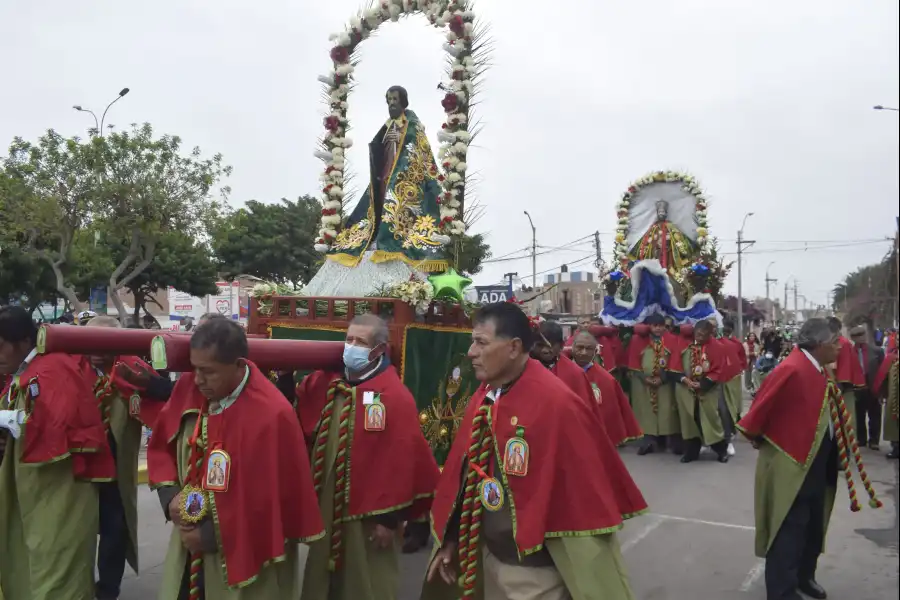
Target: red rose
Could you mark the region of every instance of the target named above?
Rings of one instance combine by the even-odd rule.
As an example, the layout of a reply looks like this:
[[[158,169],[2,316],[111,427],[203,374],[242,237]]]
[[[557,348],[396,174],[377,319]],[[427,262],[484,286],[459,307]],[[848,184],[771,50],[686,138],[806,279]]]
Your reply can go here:
[[[323,209],[322,211],[322,215],[329,216],[336,214],[336,209],[331,208],[333,209]]]
[[[331,49],[330,55],[334,63],[344,63],[348,62],[349,57],[349,53],[346,47],[341,46],[337,46]]]
[[[332,115],[324,118],[324,125],[328,130],[333,132],[337,130],[340,124],[340,119],[336,116]]]
[[[442,101],[442,105],[446,113],[454,112],[458,106],[458,99],[455,93],[447,93]]]
[[[335,167],[330,165],[325,169],[325,174],[333,172],[335,169]]]
[[[464,31],[464,23],[462,17],[459,15],[457,15],[452,18],[448,24],[449,29],[458,37],[463,37]]]
[[[439,174],[437,178],[439,181],[443,182],[445,179],[445,177],[441,174]]]
[[[636,187],[635,186],[631,186],[628,188],[628,192],[632,194],[636,193],[637,191]]]
[[[463,70],[454,70],[453,73],[452,78],[455,80],[463,80],[464,78],[465,71]]]

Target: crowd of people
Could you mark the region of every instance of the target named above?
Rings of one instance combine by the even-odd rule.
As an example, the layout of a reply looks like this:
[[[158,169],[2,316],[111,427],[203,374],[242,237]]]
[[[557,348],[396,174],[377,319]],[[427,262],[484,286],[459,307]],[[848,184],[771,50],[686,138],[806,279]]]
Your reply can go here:
[[[474,314],[469,358],[480,386],[469,402],[446,462],[440,470],[420,427],[415,401],[389,360],[387,324],[375,315],[358,315],[348,326],[341,370],[312,372],[294,386],[277,385],[248,359],[247,335],[236,322],[211,314],[202,319],[190,338],[191,370],[174,381],[153,371],[143,358],[98,352],[94,357],[37,353],[37,325],[21,307],[0,307],[0,454],[0,596],[10,600],[72,600],[117,598],[126,564],[138,571],[136,470],[142,425],[154,429],[146,453],[150,484],[160,499],[160,518],[173,523],[159,597],[168,600],[272,600],[390,600],[397,597],[400,575],[398,558],[404,530],[429,522],[435,539],[421,598],[519,599],[567,600],[583,589],[609,600],[634,600],[616,536],[623,523],[649,508],[616,448],[637,439],[641,456],[669,449],[687,463],[699,459],[705,446],[724,464],[733,452],[732,438],[739,430],[759,451],[756,492],[757,554],[767,559],[766,582],[770,600],[796,600],[797,589],[814,598],[826,598],[814,575],[838,474],[838,456],[852,453],[873,507],[879,504],[852,440],[855,409],[875,398],[892,397],[883,430],[897,447],[896,335],[883,360],[852,331],[850,341],[840,335],[841,323],[811,318],[797,333],[787,357],[766,377],[748,413],[744,415],[744,378],[756,348],[737,339],[728,320],[720,335],[708,320],[678,328],[653,315],[623,343],[618,330],[587,323],[566,342],[558,322],[532,322],[514,302],[485,305]],[[80,321],[87,327],[121,327],[114,317],[94,316]],[[300,582],[298,547],[310,546]],[[851,485],[852,509],[859,507]]]

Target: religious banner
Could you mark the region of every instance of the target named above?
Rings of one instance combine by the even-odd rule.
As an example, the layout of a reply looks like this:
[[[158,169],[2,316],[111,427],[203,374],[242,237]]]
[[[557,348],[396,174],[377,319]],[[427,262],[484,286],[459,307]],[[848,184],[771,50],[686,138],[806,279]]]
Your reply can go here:
[[[413,395],[418,406],[420,423],[439,465],[444,463],[457,428],[461,422],[469,399],[479,385],[470,362],[466,355],[471,343],[471,330],[465,329],[434,327],[420,324],[409,324],[404,333],[401,373],[403,382]]]

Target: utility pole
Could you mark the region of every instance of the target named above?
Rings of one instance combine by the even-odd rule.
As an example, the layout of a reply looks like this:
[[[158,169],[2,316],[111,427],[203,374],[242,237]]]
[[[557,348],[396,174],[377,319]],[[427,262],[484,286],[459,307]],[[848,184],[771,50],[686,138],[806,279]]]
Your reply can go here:
[[[783,321],[787,322],[788,300],[788,286],[790,279],[784,283],[784,288],[783,311]]]
[[[769,273],[769,268],[773,265],[775,261],[769,262],[766,272],[765,282],[766,288],[766,298],[768,302],[770,299],[770,284],[777,284],[778,279],[774,278],[770,278]],[[773,301],[771,312],[771,319],[773,323],[776,319],[775,309]]]
[[[749,212],[744,217],[741,227],[737,233],[737,261],[738,287],[737,310],[737,336],[739,340],[743,340],[743,307],[742,284],[742,253],[745,245],[748,247],[753,245],[756,241],[746,240],[743,239],[743,232],[747,219],[755,213]]]
[[[536,264],[536,229],[533,222],[531,217],[527,210],[522,212],[527,216],[532,229],[532,269],[533,271],[532,276],[533,282],[532,287],[536,290],[536,277],[537,273]]]
[[[795,325],[798,321],[798,290],[797,283],[798,283],[796,279],[794,279],[793,290],[794,315],[794,319]]]

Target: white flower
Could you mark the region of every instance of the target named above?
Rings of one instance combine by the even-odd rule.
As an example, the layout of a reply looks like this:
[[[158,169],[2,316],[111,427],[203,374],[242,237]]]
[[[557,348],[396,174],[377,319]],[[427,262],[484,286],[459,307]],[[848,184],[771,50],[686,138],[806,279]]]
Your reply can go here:
[[[331,87],[334,87],[334,79],[333,75],[321,75],[316,79],[322,83]]]
[[[446,129],[441,129],[437,134],[438,141],[446,143],[451,143],[457,138],[454,134],[445,130]]]
[[[447,30],[446,34],[446,38],[448,42],[454,42],[458,39],[459,39],[456,35],[452,30]]]
[[[343,195],[343,191],[341,187],[334,185],[336,186],[332,186],[329,190],[329,195],[332,196],[339,196]]]
[[[453,152],[463,155],[467,152],[468,147],[466,143],[462,142],[457,142],[452,146]]]
[[[336,160],[342,158],[343,156],[343,149],[338,147],[337,147],[332,150],[332,154]]]
[[[351,45],[351,40],[350,36],[347,32],[343,32],[337,37],[338,44],[342,46],[347,47]]]
[[[349,63],[338,65],[335,71],[338,75],[349,75],[353,73],[355,69],[353,65]]]
[[[333,215],[323,215],[321,219],[322,224],[326,226],[330,225],[333,226],[337,226],[341,224],[341,219],[340,215],[335,214]]]
[[[447,179],[452,183],[458,182],[462,179],[460,175],[456,172],[452,172],[448,175]]]
[[[455,132],[455,138],[463,142],[467,142],[471,139],[471,135],[465,130],[460,130]]]
[[[329,246],[325,244],[315,244],[313,249],[317,252],[321,253],[325,253],[329,250]]]
[[[443,44],[443,48],[447,53],[453,55],[451,56],[457,57],[463,50],[455,45],[451,45],[448,43]]]
[[[314,156],[324,161],[331,161],[333,158],[333,153],[321,150],[314,151]]]
[[[465,172],[468,165],[464,162],[459,162],[459,163],[455,165],[455,169],[460,172]]]

